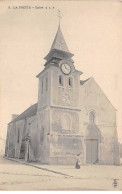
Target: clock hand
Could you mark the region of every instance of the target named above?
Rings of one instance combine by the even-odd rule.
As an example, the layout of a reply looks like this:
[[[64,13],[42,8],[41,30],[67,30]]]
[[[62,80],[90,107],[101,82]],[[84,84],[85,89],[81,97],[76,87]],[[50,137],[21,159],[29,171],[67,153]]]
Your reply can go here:
[[[70,70],[70,67],[66,67],[67,70]]]
[[[64,65],[67,70],[70,70],[70,67],[68,67],[65,65]]]
[[[66,65],[64,64],[65,69],[66,69]]]

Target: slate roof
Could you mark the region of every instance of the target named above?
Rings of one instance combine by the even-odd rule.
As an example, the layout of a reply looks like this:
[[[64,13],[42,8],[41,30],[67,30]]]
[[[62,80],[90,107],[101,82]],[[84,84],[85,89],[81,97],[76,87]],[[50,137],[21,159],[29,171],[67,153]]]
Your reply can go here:
[[[36,115],[37,109],[37,103],[32,105],[22,113],[17,117],[9,123],[8,124],[12,123],[13,122],[14,122],[25,119],[32,116]]]
[[[69,51],[68,47],[66,43],[63,35],[60,28],[60,26],[59,24],[58,30],[52,45],[50,51],[54,49],[61,50],[66,52],[70,52]]]
[[[53,42],[51,48],[49,52],[44,59],[48,61],[45,63],[45,67],[48,63],[49,65],[49,61],[53,58],[60,59],[68,59],[74,56],[75,55],[70,52],[66,43],[60,27],[60,24],[59,26]]]

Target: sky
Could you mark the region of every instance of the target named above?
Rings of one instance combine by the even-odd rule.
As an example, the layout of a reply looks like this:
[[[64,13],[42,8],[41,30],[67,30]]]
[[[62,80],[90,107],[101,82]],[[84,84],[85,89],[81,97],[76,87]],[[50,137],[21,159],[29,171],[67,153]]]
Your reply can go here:
[[[96,81],[111,102],[117,110],[117,123],[118,137],[122,142],[122,86],[121,88],[122,80],[122,2],[116,1],[38,1],[5,1],[0,3],[0,83],[0,137],[6,138],[7,125],[11,120],[12,114],[20,114],[31,105],[37,102],[38,90],[38,78],[35,77],[39,72],[43,70],[43,66],[45,62],[44,58],[49,51],[58,28],[59,19],[57,15],[59,9],[62,17],[61,20],[61,29],[69,49],[74,55],[73,59],[75,62],[75,67],[84,73],[81,77],[82,80],[92,76]],[[20,9],[19,6],[30,6],[31,9],[26,8]]]

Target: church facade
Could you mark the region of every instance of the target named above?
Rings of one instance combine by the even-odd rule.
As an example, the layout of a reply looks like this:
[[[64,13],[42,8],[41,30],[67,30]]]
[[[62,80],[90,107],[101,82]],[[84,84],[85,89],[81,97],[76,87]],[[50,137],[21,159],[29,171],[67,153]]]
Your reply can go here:
[[[27,161],[37,161],[43,164],[63,164],[67,165],[71,164],[75,164],[77,155],[80,155],[81,163],[84,164],[98,164],[119,165],[119,150],[117,137],[116,116],[116,110],[105,95],[101,89],[92,77],[86,80],[82,80],[82,72],[75,69],[75,65],[73,59],[72,60],[73,55],[69,50],[65,41],[59,25],[58,30],[50,50],[45,58],[46,62],[44,66],[44,70],[37,75],[39,80],[38,97],[38,102],[30,107],[21,114],[16,117],[8,124],[8,128],[6,142],[5,155],[6,157],[23,158]]]

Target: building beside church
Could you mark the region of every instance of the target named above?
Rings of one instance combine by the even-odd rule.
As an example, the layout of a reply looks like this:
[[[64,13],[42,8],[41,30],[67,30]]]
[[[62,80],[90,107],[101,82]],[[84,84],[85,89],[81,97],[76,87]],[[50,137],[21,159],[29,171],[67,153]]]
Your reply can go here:
[[[0,155],[4,155],[5,147],[5,140],[4,139],[0,137]]]
[[[38,161],[44,164],[75,164],[77,155],[80,154],[81,164],[98,164],[119,165],[119,149],[117,137],[116,116],[116,110],[110,102],[92,76],[86,80],[82,80],[82,72],[76,69],[75,68],[75,64],[72,58],[73,54],[69,50],[65,41],[59,24],[58,30],[50,50],[45,59],[46,60],[43,71],[36,76],[39,80],[38,99],[37,103],[31,106],[22,113],[14,118],[8,125],[5,154],[6,157],[23,158],[27,161]]]

